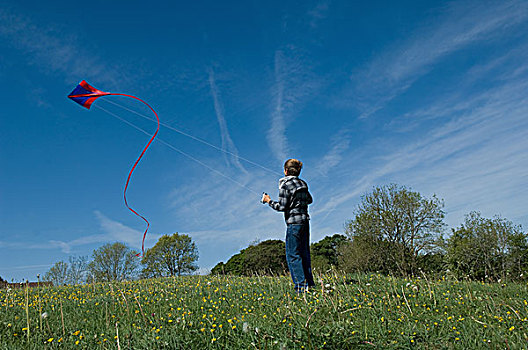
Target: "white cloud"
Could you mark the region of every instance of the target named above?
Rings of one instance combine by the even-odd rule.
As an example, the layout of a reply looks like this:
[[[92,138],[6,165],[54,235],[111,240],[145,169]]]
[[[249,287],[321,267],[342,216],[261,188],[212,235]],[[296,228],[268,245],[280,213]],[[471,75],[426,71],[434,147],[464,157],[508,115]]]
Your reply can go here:
[[[209,70],[209,80],[210,88],[213,99],[215,111],[219,125],[221,134],[222,145],[222,149],[229,152],[232,156],[230,158],[231,163],[237,167],[241,171],[245,173],[247,172],[246,170],[240,162],[238,156],[238,151],[229,133],[226,121],[224,115],[224,109],[219,96],[219,91],[217,86],[214,72],[211,67]]]
[[[68,82],[93,78],[100,82],[115,83],[125,77],[117,75],[118,67],[110,67],[106,64],[102,63],[102,59],[89,50],[78,44],[81,39],[60,26],[47,23],[43,25],[34,21],[30,17],[5,9],[0,9],[0,36],[8,39],[12,47],[23,52],[29,63],[48,73],[61,73]]]
[[[364,175],[359,180],[346,183],[335,183],[333,194],[323,199],[324,204],[314,212],[314,217],[323,217],[329,213],[341,218],[338,224],[342,224],[344,218],[352,218],[352,213],[348,204],[359,199],[360,195],[370,190],[372,186],[392,182],[410,186],[426,195],[435,193],[446,201],[447,219],[449,225],[458,225],[465,214],[472,210],[480,210],[487,216],[499,214],[524,225],[526,220],[524,199],[528,193],[528,152],[528,139],[526,131],[528,127],[528,99],[524,93],[528,88],[525,76],[489,90],[455,98],[459,93],[455,91],[452,97],[413,113],[413,118],[420,120],[426,119],[431,111],[442,111],[439,124],[429,130],[424,129],[420,137],[410,139],[404,145],[386,154],[374,155],[377,165],[365,170]]]
[[[117,221],[110,219],[99,211],[95,211],[94,214],[100,226],[103,233],[99,234],[88,235],[69,241],[50,240],[47,244],[38,244],[34,247],[30,246],[29,248],[49,249],[60,248],[63,253],[68,254],[76,247],[85,245],[121,242],[138,251],[141,251],[142,240],[144,231],[139,231],[131,228]],[[145,243],[146,248],[154,244],[162,236],[149,231],[146,236]]]
[[[293,120],[296,111],[301,108],[308,96],[313,95],[321,85],[314,77],[302,56],[296,48],[290,46],[275,52],[274,61],[274,75],[275,81],[272,90],[272,95],[274,107],[271,114],[271,125],[267,135],[267,139],[270,149],[277,160],[281,163],[288,158],[288,155],[291,151],[288,139],[287,127]]]
[[[332,186],[326,188],[314,204],[313,221],[319,230],[319,225],[335,229],[342,226],[345,220],[353,217],[352,204],[359,202],[360,196],[371,190],[373,186],[394,182],[410,186],[426,195],[436,193],[446,201],[448,225],[456,225],[470,210],[479,210],[489,216],[499,213],[512,220],[526,220],[526,215],[522,213],[522,189],[528,188],[528,162],[525,150],[528,145],[527,128],[528,100],[523,92],[527,90],[527,43],[524,39],[516,48],[487,60],[481,57],[478,64],[457,78],[457,84],[442,96],[438,96],[429,104],[422,102],[418,109],[406,112],[403,116],[392,116],[383,131],[384,149],[375,149],[361,159],[341,159],[344,171],[334,174]],[[508,34],[514,35],[513,27],[528,19],[528,2],[508,1],[496,3],[451,3],[437,22],[419,31],[405,42],[394,46],[377,57],[354,77],[354,102],[365,117],[385,107],[387,103],[405,91],[418,79],[423,77],[447,56],[464,48],[484,42],[489,45]],[[356,166],[362,166],[362,172],[355,171]]]
[[[356,74],[352,78],[356,85],[353,90],[354,102],[361,112],[361,117],[366,117],[383,108],[390,101],[408,89],[419,78],[427,73],[436,62],[450,54],[477,42],[498,37],[498,33],[503,33],[528,18],[528,2],[515,0],[498,2],[455,2],[450,4],[446,13],[437,23],[427,24],[427,28],[420,30],[405,43],[392,48],[372,61],[365,69]],[[345,99],[343,103],[349,104],[350,99]]]
[[[219,161],[213,164],[209,161],[210,165],[230,176],[236,181],[244,181],[254,193],[240,186],[235,185],[217,174],[205,170],[199,178],[188,178],[184,184],[179,184],[171,193],[169,197],[173,224],[179,231],[189,235],[195,240],[200,251],[200,266],[212,267],[220,260],[226,260],[241,249],[246,247],[256,237],[265,238],[284,238],[284,225],[282,213],[277,213],[267,206],[260,203],[260,192],[265,191],[276,198],[278,190],[276,177],[261,171],[251,170],[246,174],[234,173],[222,168]]]
[[[323,156],[321,160],[317,161],[317,166],[316,171],[322,175],[327,176],[329,172],[335,172],[336,170],[334,167],[340,163],[343,158],[344,153],[348,150],[350,143],[349,135],[346,129],[341,129],[332,138],[330,144],[330,148],[327,153]]]
[[[275,100],[275,108],[272,114],[271,127],[268,132],[267,138],[271,149],[276,158],[280,161],[286,160],[287,147],[287,138],[285,132],[286,128],[286,124],[284,116],[284,82],[281,71],[281,59],[282,53],[278,50],[275,54]]]
[[[325,19],[327,16],[329,8],[329,1],[323,1],[318,3],[317,2],[317,5],[307,12],[310,26],[314,29],[317,28],[321,21]]]
[[[39,265],[33,265],[17,266],[7,268],[10,270],[29,270],[42,269],[46,269],[51,267],[55,264],[41,264]]]

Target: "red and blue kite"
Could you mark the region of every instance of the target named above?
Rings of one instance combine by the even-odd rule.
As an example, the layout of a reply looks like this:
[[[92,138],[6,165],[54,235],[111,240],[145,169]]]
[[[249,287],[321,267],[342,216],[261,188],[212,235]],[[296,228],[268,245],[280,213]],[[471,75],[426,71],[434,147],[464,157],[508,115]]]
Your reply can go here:
[[[147,226],[143,236],[142,245],[142,254],[144,257],[144,243],[150,224],[148,220],[133,209],[128,204],[126,194],[130,179],[134,170],[145,153],[155,138],[159,131],[160,125],[160,121],[158,115],[152,107],[144,101],[137,97],[131,95],[119,93],[110,93],[101,91],[93,87],[83,80],[78,85],[68,96],[68,97],[82,106],[89,109],[94,101],[99,97],[113,95],[130,97],[139,101],[146,105],[154,114],[157,120],[157,128],[155,132],[152,136],[133,166],[128,175],[124,190],[124,201],[127,208],[136,215],[141,218],[146,222]]]

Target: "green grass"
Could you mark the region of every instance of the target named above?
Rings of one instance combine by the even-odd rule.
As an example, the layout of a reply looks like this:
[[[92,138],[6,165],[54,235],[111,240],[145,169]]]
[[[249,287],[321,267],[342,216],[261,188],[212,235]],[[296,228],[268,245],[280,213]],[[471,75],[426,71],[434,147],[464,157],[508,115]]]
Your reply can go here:
[[[287,277],[226,277],[194,276],[129,282],[33,289],[28,290],[26,315],[26,290],[0,290],[0,349],[119,349],[174,349],[371,349],[378,348],[401,349],[411,348],[432,349],[528,349],[528,289],[526,284],[486,284],[448,279],[428,280],[424,278],[410,280],[374,275],[359,275],[349,276],[330,274],[318,277],[321,281],[315,290],[297,297]],[[40,317],[45,311],[48,317]],[[29,337],[27,326],[29,318]]]

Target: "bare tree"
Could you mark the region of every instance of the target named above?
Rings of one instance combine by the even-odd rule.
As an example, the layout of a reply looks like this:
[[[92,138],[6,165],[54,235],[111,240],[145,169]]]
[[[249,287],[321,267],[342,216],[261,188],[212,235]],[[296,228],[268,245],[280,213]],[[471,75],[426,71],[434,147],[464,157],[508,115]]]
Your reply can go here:
[[[67,279],[69,284],[81,284],[85,282],[87,277],[88,267],[88,256],[78,256],[80,257],[71,256],[69,259],[68,273],[68,277]]]
[[[52,266],[45,275],[44,279],[51,282],[57,286],[66,284],[68,280],[68,264],[63,261],[59,261]]]

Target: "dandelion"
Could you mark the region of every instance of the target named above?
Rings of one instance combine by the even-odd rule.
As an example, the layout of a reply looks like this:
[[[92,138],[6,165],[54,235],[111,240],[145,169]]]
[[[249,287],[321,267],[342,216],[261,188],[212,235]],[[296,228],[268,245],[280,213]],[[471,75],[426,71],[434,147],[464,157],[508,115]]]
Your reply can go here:
[[[44,319],[48,317],[48,313],[46,312],[45,312],[41,314],[41,318]]]
[[[246,332],[247,334],[248,330],[249,327],[247,322],[245,322],[243,323],[243,327],[242,329],[245,334]]]
[[[50,338],[46,341],[49,343],[53,342],[54,338]]]

